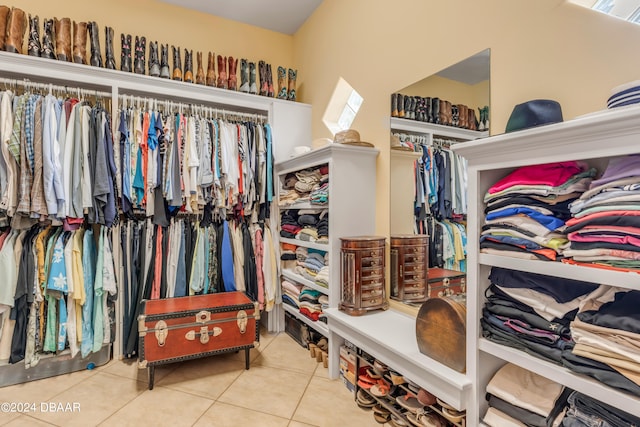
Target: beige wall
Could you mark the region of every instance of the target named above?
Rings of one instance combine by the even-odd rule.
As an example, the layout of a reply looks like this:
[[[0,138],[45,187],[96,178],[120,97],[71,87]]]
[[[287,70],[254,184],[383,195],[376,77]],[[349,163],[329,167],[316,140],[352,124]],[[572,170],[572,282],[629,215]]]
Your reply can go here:
[[[491,48],[491,133],[502,133],[514,105],[534,98],[550,98],[560,101],[566,119],[604,108],[611,87],[637,78],[640,60],[636,47],[640,44],[640,28],[560,0],[478,0],[396,0],[392,2],[364,0],[325,0],[294,37],[294,59],[301,73],[310,84],[303,91],[304,102],[313,104],[313,138],[330,136],[321,123],[321,116],[337,79],[342,76],[364,97],[364,103],[352,126],[360,131],[363,139],[374,142],[382,150],[378,162],[377,194],[379,198],[376,221],[378,234],[388,235],[389,165],[389,98],[390,94],[486,48]]]
[[[253,62],[264,60],[272,65],[274,85],[277,92],[277,78],[276,71],[278,66],[293,67],[293,36],[278,33],[154,0],[103,0],[99,1],[85,0],[14,0],[6,5],[22,8],[25,12],[40,16],[40,27],[44,19],[68,17],[77,21],[96,21],[99,27],[102,52],[104,56],[104,26],[114,27],[115,38],[116,64],[120,69],[120,33],[132,34],[132,46],[136,35],[145,36],[148,42],[154,40],[181,48],[182,65],[184,68],[184,48],[194,49],[194,69],[196,65],[196,51],[203,51],[204,71],[206,72],[207,53],[211,51],[218,55],[245,58]],[[173,66],[170,46],[169,51],[169,64]],[[238,67],[238,86],[240,83],[240,61]]]

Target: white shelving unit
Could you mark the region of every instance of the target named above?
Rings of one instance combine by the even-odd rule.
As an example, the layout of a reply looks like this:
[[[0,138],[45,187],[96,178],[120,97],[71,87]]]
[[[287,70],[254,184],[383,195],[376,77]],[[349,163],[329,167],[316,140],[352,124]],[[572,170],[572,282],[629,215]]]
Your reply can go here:
[[[481,330],[478,320],[485,302],[484,291],[489,285],[488,275],[492,266],[496,266],[536,273],[640,290],[640,274],[605,270],[586,266],[578,266],[552,262],[525,260],[479,253],[479,235],[484,216],[483,196],[490,186],[519,166],[571,160],[583,160],[602,171],[610,158],[640,153],[640,107],[630,107],[599,112],[565,122],[491,137],[481,140],[454,145],[453,150],[468,159],[469,199],[468,231],[467,315],[467,375],[472,384],[472,392],[469,398],[467,419],[470,425],[479,424],[487,408],[484,396],[488,381],[500,366],[509,361],[637,416],[640,415],[640,398],[609,387],[593,379],[573,372],[515,349],[503,346],[481,338]]]
[[[112,118],[118,110],[120,95],[130,95],[144,98],[200,104],[229,111],[263,115],[267,117],[272,129],[274,158],[276,162],[288,157],[294,146],[311,144],[311,106],[306,104],[166,79],[79,64],[0,51],[0,78],[49,84],[68,87],[70,93],[74,95],[74,89],[79,88],[89,92],[93,90],[111,93]],[[121,357],[121,318],[123,298],[118,298],[116,309],[116,335],[113,347],[104,346],[102,352],[80,361],[63,356],[47,359],[47,363],[41,363],[33,368],[19,372],[12,366],[0,366],[0,375],[12,376],[12,381],[21,382],[36,378],[43,378],[84,368],[86,362],[104,363],[110,359],[111,351],[116,359]],[[277,316],[263,316],[269,320],[270,330],[276,330]],[[119,249],[119,244],[114,246],[114,255]],[[118,283],[122,282],[122,277],[118,277]]]
[[[293,239],[278,239],[282,242],[329,252],[329,289],[310,286],[328,295],[330,308],[337,308],[340,300],[340,237],[371,235],[375,230],[375,217],[376,195],[375,189],[376,173],[376,159],[379,153],[379,149],[341,144],[330,144],[305,154],[276,163],[275,170],[278,177],[276,184],[278,193],[285,176],[289,173],[323,165],[328,165],[329,174],[328,205],[317,205],[302,203],[280,207],[281,211],[289,209],[328,209],[329,219],[329,244],[321,244]],[[329,339],[330,354],[329,365],[330,373],[335,369],[337,379],[339,359],[339,348],[342,342],[339,336],[332,334],[331,327],[319,331]],[[306,324],[315,323],[293,309],[282,303],[285,310]],[[282,277],[303,284],[307,284],[301,276],[293,277],[291,272],[280,269]]]
[[[458,139],[462,141],[468,141],[489,136],[489,131],[477,131],[431,123],[392,117],[390,119],[391,131],[400,131],[418,134],[445,137]]]

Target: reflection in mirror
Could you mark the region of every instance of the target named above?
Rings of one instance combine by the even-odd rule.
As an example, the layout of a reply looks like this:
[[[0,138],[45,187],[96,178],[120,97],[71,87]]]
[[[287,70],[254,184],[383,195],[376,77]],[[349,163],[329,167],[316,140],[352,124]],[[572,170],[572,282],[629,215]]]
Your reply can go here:
[[[417,307],[428,298],[441,295],[430,293],[431,286],[422,286],[411,282],[414,278],[423,285],[427,279],[426,270],[438,268],[466,272],[466,224],[467,202],[466,183],[467,177],[465,160],[455,155],[449,148],[452,144],[489,136],[490,92],[490,50],[487,49],[416,83],[399,90],[391,96],[391,104],[390,227],[391,241],[397,240],[416,241],[407,238],[411,235],[428,235],[424,257],[411,257],[404,266],[398,252],[391,254],[392,270],[390,295],[394,299]],[[424,277],[420,275],[421,268],[425,270]],[[444,294],[455,292],[444,289]]]

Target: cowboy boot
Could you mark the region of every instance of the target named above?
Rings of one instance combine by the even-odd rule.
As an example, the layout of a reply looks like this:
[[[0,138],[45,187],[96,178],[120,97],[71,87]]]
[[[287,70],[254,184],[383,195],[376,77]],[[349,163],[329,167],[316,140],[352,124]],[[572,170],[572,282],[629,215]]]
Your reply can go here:
[[[137,35],[135,38],[135,45],[134,58],[135,56],[134,65],[134,73],[139,74],[144,74],[146,69],[145,59],[146,57],[146,39],[144,36],[139,38]]]
[[[405,118],[408,119],[412,119],[411,105],[411,101],[412,97],[408,95],[404,97],[404,106]]]
[[[132,72],[131,42],[131,35],[127,35],[121,34],[121,41],[122,45],[121,52],[121,59],[120,70],[126,72]]]
[[[86,64],[86,52],[87,30],[87,22],[77,22],[73,21],[74,32],[73,45],[73,62],[75,63]]]
[[[257,84],[256,65],[254,62],[250,62],[249,65],[249,69],[250,71],[249,76],[250,88],[249,92],[252,94],[258,94]]]
[[[53,43],[54,38],[53,33],[53,27],[54,23],[52,19],[46,20],[45,18],[44,22],[43,33],[40,56],[44,58],[51,59],[56,59],[55,53],[55,49]]]
[[[42,49],[40,41],[39,32],[39,18],[40,17],[36,16],[32,18],[29,14],[29,33],[27,49],[30,56],[35,56],[39,57]]]
[[[438,97],[434,97],[433,99],[432,97],[432,113],[433,123],[438,124],[440,123],[440,100]]]
[[[398,93],[397,101],[398,115],[399,118],[405,118],[404,98],[405,98],[403,94]]]
[[[261,59],[258,64],[258,68],[260,83],[260,89],[259,94],[262,96],[266,96],[268,88],[268,85],[266,79],[266,71],[265,62]]]
[[[189,51],[188,49],[185,49],[185,58],[184,77],[184,81],[189,83],[193,83],[193,69],[192,58],[193,50]]]
[[[27,29],[27,16],[25,12],[17,8],[12,8],[9,13],[6,26],[5,43],[5,49],[7,52],[20,53],[21,55],[24,40],[24,36]]]
[[[231,55],[228,59],[228,89],[233,90],[237,90],[237,69],[238,59],[234,59]]]
[[[273,82],[273,77],[271,64],[267,64],[267,77],[268,87],[267,96],[269,97],[273,97],[275,96],[275,92]]]
[[[54,18],[55,25],[55,29],[56,49],[57,59],[63,61],[71,61],[71,22],[69,18],[63,18],[59,20],[56,18]]]
[[[180,46],[176,49],[172,44],[173,67],[172,79],[182,81],[182,67],[181,63]]]
[[[149,42],[149,53],[148,68],[149,66],[148,72],[150,76],[156,77],[160,76],[160,66],[158,50],[158,41]]]
[[[160,72],[159,77],[168,79],[170,78],[169,65],[168,53],[169,45],[161,44],[161,53],[160,68]]]
[[[471,130],[477,130],[477,119],[475,114],[475,110],[469,107],[468,112],[469,116],[468,125],[468,129]]]
[[[458,127],[459,119],[459,114],[458,107],[457,105],[453,105],[451,106],[452,110],[452,121],[451,125],[455,127]]]
[[[288,100],[292,101],[296,101],[297,96],[296,91],[297,74],[297,70],[292,69],[288,69]]]
[[[204,85],[205,83],[205,76],[203,67],[202,62],[202,52],[197,52],[197,65],[196,80],[196,84]]]
[[[422,121],[423,115],[423,109],[421,104],[422,98],[418,96],[414,96],[415,104],[415,115],[414,120],[418,121]]]
[[[105,68],[109,69],[114,70],[116,69],[116,65],[114,49],[113,45],[114,35],[114,31],[112,27],[105,27]]]
[[[215,66],[215,54],[211,52],[208,52],[208,63],[206,76],[205,81],[206,85],[209,86],[215,87],[216,85]]]
[[[483,107],[484,113],[484,131],[489,131],[490,129],[489,109],[489,106],[485,106]]]
[[[10,7],[2,5],[0,8],[0,50],[5,50],[5,40],[7,27],[8,17],[10,13]]]
[[[426,97],[422,99],[424,99],[425,117],[425,122],[431,122],[433,121],[432,116],[432,102],[430,97]]]
[[[287,99],[287,83],[286,79],[287,75],[285,67],[279,66],[277,70],[278,82],[278,91],[277,98],[280,99]]]
[[[247,60],[245,59],[241,59],[241,85],[239,89],[240,91],[245,93],[249,93],[250,89],[249,82],[249,65]]]
[[[218,68],[218,72],[217,87],[219,88],[228,89],[227,64],[227,58],[220,55],[217,56]]]
[[[98,24],[94,21],[88,23],[88,29],[90,41],[91,56],[90,57],[90,65],[97,67],[103,67],[100,45]]]
[[[458,114],[458,127],[462,128],[466,128],[467,126],[468,113],[468,109],[465,105],[461,104],[457,104]]]

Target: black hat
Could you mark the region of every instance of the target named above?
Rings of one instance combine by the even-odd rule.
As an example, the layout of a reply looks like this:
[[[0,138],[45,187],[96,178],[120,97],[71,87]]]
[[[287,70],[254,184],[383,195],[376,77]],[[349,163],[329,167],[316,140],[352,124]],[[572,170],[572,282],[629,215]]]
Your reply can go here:
[[[563,118],[560,104],[557,101],[540,99],[538,100],[532,100],[515,106],[507,123],[505,131],[506,133],[554,123],[562,122]]]

